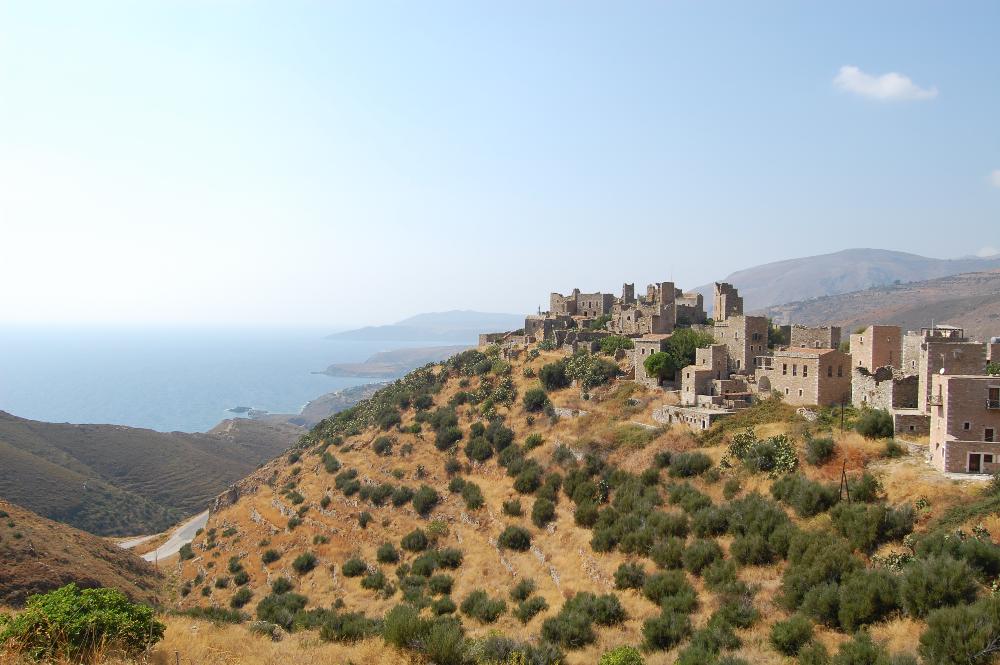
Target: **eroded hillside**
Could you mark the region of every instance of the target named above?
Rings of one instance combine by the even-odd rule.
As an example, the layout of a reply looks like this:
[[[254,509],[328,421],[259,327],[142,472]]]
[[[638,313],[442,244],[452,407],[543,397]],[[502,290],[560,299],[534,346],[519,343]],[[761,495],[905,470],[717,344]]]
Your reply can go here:
[[[340,644],[347,659],[379,637],[439,663],[469,662],[469,648],[431,652],[461,634],[480,639],[495,631],[530,644],[529,662],[547,662],[561,649],[567,663],[596,663],[603,652],[623,644],[645,647],[647,663],[712,662],[729,652],[754,663],[787,663],[771,633],[808,628],[809,649],[835,651],[861,625],[891,653],[916,653],[927,612],[907,604],[900,590],[931,554],[945,551],[971,580],[965,597],[945,603],[970,602],[1000,573],[1000,550],[989,539],[1000,533],[991,496],[934,475],[916,455],[837,430],[840,416],[825,411],[812,423],[771,399],[699,437],[684,429],[656,428],[651,412],[664,399],[629,381],[608,380],[610,360],[588,356],[568,361],[562,352],[534,350],[512,361],[474,351],[413,373],[361,405],[320,424],[293,453],[266,464],[218,500],[209,522],[181,563],[178,607],[234,608],[288,629],[318,630],[321,638]],[[976,525],[974,558],[942,535]],[[849,475],[853,504],[837,489],[842,470]],[[434,615],[460,617],[460,622],[430,624]],[[891,588],[873,602],[864,589]],[[570,388],[565,372],[578,379]]]

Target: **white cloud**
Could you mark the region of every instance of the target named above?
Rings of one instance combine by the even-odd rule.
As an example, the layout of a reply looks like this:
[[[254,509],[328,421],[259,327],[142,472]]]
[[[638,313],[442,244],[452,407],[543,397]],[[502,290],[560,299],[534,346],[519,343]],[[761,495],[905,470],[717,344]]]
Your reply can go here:
[[[989,180],[992,185],[1000,189],[1000,169],[994,169],[989,176]]]
[[[1000,253],[996,248],[990,246],[986,246],[981,248],[976,252],[976,256],[984,258],[989,257],[995,256]]]
[[[882,101],[908,101],[934,99],[939,92],[936,87],[924,88],[918,86],[907,76],[894,72],[889,72],[878,77],[864,72],[855,66],[846,65],[841,67],[838,73],[833,80],[834,86],[843,91]]]

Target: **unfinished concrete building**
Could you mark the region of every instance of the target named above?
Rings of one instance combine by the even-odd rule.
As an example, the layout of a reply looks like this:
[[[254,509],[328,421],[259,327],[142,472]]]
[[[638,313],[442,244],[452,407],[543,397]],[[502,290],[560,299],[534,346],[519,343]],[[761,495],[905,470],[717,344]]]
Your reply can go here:
[[[794,405],[811,405],[830,406],[845,402],[851,398],[851,356],[835,349],[815,349],[791,347],[787,349],[775,350],[773,356],[760,357],[756,373],[757,389],[762,394],[776,392],[783,397],[786,403]]]
[[[932,462],[940,471],[977,474],[993,474],[1000,471],[1000,393],[1000,377],[977,375],[946,375],[935,374],[932,381],[930,403],[930,453]]]
[[[915,370],[911,372],[903,368],[902,355],[902,330],[897,326],[871,325],[861,332],[850,335],[850,352],[856,367],[861,367],[872,373],[880,367],[892,367],[904,370],[904,373],[916,374]]]
[[[836,349],[840,346],[841,338],[841,328],[837,326],[816,326],[790,325],[789,330],[789,346],[800,348],[815,348]]]

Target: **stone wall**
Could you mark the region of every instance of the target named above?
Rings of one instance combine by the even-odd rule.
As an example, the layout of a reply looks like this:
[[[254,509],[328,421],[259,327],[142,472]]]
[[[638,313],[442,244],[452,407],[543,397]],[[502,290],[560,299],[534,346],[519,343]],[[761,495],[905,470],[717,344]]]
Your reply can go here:
[[[892,367],[881,367],[872,372],[864,367],[854,366],[852,370],[852,404],[858,407],[864,406],[891,411],[898,408],[912,409],[917,407],[919,382],[917,375],[903,376],[900,371]]]
[[[841,341],[841,328],[837,326],[814,327],[799,325],[791,325],[789,347],[837,349]]]
[[[904,369],[905,373],[916,374],[916,364],[907,372],[903,364],[902,337],[901,329],[897,326],[884,326],[872,325],[860,333],[850,335],[850,350],[855,366],[864,368],[874,372],[877,368],[889,366]],[[913,356],[913,360],[918,360],[918,347]]]
[[[918,371],[920,383],[917,406],[921,411],[928,412],[928,399],[931,394],[932,377],[942,373],[946,375],[972,375],[983,374],[985,370],[985,347],[982,343],[968,342],[956,342],[944,339],[934,339],[928,338],[921,344]]]
[[[715,322],[725,321],[732,316],[738,316],[743,314],[743,299],[738,295],[738,291],[732,284],[716,282],[714,286],[714,303],[713,316]]]
[[[851,368],[850,355],[837,351],[830,350],[815,354],[793,351],[776,351],[770,369],[757,369],[758,389],[762,392],[776,391],[790,405],[836,405],[851,398]]]

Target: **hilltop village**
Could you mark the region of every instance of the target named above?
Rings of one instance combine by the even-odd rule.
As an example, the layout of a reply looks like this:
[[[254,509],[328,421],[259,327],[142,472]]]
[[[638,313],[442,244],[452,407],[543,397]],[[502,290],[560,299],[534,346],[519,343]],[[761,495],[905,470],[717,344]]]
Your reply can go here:
[[[715,421],[732,415],[764,397],[775,395],[809,415],[808,407],[845,405],[888,411],[897,437],[929,437],[929,459],[940,471],[989,475],[1000,471],[1000,376],[988,373],[1000,363],[1000,336],[985,342],[968,339],[961,328],[938,324],[905,333],[897,326],[872,324],[845,337],[839,326],[773,325],[767,317],[745,314],[739,291],[730,283],[715,283],[712,317],[707,315],[702,294],[680,290],[671,281],[647,285],[645,295],[636,296],[634,284],[624,284],[620,297],[607,293],[551,293],[549,311],[527,316],[522,330],[480,335],[480,345],[497,344],[510,355],[538,342],[573,353],[600,351],[603,339],[622,338],[616,354],[631,366],[625,377],[662,392],[662,405],[653,415],[662,424],[684,423],[696,430],[707,430]],[[700,333],[701,344],[691,365],[674,368],[660,361],[672,336],[683,329]]]

